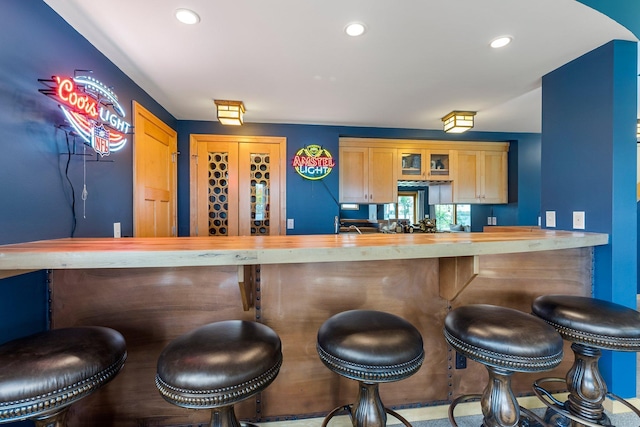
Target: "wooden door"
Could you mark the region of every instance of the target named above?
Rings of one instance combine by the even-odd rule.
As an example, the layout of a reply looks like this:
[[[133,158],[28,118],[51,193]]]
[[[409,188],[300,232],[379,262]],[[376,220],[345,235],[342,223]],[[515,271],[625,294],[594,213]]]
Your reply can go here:
[[[457,159],[457,165],[454,182],[454,203],[478,203],[480,199],[480,192],[481,192],[479,179],[480,173],[480,156],[481,152],[475,151],[459,151],[456,153]]]
[[[369,193],[368,183],[369,167],[369,149],[365,147],[340,147],[339,152],[339,199],[341,203],[369,203],[368,197]]]
[[[481,203],[507,203],[507,152],[498,152],[486,151],[483,153],[482,170],[482,189],[481,193],[482,197]]]
[[[197,145],[197,179],[192,184],[192,191],[195,187],[197,194],[197,223],[194,235],[206,235],[213,236],[238,235],[238,143],[234,141],[203,141]]]
[[[368,179],[369,183],[369,203],[374,203],[378,204],[387,203],[397,203],[397,169],[396,164],[397,154],[397,150],[393,148],[369,148],[369,175]]]
[[[281,222],[279,206],[280,206],[280,176],[279,171],[281,162],[278,145],[272,144],[247,143],[239,143],[239,175],[238,179],[239,189],[239,218],[238,235],[273,235],[286,234],[279,227]]]
[[[135,237],[163,237],[176,236],[177,232],[176,178],[177,174],[177,133],[167,125],[139,104],[134,101],[133,110],[134,129],[133,162],[133,224]]]
[[[285,234],[286,209],[285,205],[286,177],[286,139],[275,137],[244,137],[213,135],[191,135],[191,236],[275,235]]]

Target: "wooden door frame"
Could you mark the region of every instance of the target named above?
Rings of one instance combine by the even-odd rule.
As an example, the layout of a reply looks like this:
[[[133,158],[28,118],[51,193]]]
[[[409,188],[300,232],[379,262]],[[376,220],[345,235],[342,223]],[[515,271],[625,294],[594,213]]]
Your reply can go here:
[[[207,134],[190,134],[190,183],[189,187],[190,197],[190,236],[196,236],[195,232],[198,222],[198,181],[197,177],[198,173],[198,146],[200,143],[219,142],[227,142],[250,143],[273,144],[279,145],[280,165],[279,179],[280,183],[279,193],[280,203],[279,209],[280,219],[278,226],[282,234],[286,234],[286,182],[287,164],[286,137],[252,136],[238,136]]]

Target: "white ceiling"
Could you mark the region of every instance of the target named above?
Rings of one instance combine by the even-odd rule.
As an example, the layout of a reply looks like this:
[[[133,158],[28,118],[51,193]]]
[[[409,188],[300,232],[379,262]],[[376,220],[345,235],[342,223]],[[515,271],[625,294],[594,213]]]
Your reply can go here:
[[[442,129],[441,117],[453,110],[477,111],[475,131],[541,132],[541,76],[613,39],[638,40],[630,31],[598,12],[574,0],[230,0],[44,0],[53,9],[179,120],[215,120],[213,99],[243,100],[247,109],[245,122],[339,125],[423,129]],[[201,16],[201,22],[191,27],[180,23],[173,16],[178,7],[192,8]],[[352,20],[366,23],[367,32],[359,38],[348,37],[342,30]],[[502,49],[492,49],[487,45],[494,37],[505,34],[515,37],[513,43]]]

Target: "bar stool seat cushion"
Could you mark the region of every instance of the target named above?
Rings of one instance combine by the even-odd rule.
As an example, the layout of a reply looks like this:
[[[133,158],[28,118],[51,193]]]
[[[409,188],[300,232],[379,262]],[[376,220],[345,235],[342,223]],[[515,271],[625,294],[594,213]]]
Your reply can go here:
[[[55,412],[90,394],[115,377],[122,367],[127,356],[125,340],[119,332],[105,327],[75,327],[47,331],[8,342],[0,346],[0,407],[0,421],[27,419]]]
[[[281,341],[277,334],[269,327],[255,322],[236,320],[228,320],[205,325],[177,338],[165,347],[158,360],[157,367],[156,384],[162,396],[169,402],[178,406],[189,408],[214,408],[231,405],[247,398],[263,390],[276,378],[282,362]]]
[[[534,316],[511,308],[482,304],[476,304],[460,307],[448,313],[445,319],[444,334],[447,341],[455,350],[469,358],[486,365],[518,372],[533,372],[553,369],[561,362],[563,355],[563,340],[554,328]]]
[[[364,382],[386,382],[397,381],[411,376],[420,368],[424,358],[423,340],[419,331],[410,323],[401,317],[388,313],[370,310],[352,310],[336,314],[323,323],[317,334],[317,350],[321,360],[328,368],[345,377]]]
[[[598,348],[622,351],[640,352],[640,313],[630,308],[610,302],[589,297],[566,295],[545,295],[535,299],[532,305],[532,312],[555,328],[566,340]]]

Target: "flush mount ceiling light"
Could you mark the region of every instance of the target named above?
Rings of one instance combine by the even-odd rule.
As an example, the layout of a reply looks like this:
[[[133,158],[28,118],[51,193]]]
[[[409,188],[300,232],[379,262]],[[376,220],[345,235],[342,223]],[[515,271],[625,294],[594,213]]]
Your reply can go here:
[[[217,117],[219,122],[224,125],[232,125],[239,126],[243,124],[243,115],[245,112],[245,108],[242,101],[220,100],[213,100],[217,108]]]
[[[444,132],[451,133],[461,133],[473,128],[474,124],[474,117],[476,114],[475,112],[465,111],[453,111],[442,118],[444,128]]]
[[[190,9],[180,8],[175,11],[175,15],[177,19],[181,22],[185,24],[191,25],[196,24],[200,22],[200,18],[198,14]]]
[[[345,30],[346,34],[350,36],[355,37],[362,35],[366,31],[366,27],[363,23],[357,22],[352,22],[354,23],[349,23],[345,28]]]
[[[490,42],[490,46],[493,48],[499,48],[504,47],[511,43],[512,39],[513,41],[513,36],[508,36],[504,35],[506,36],[501,36],[494,39]]]

